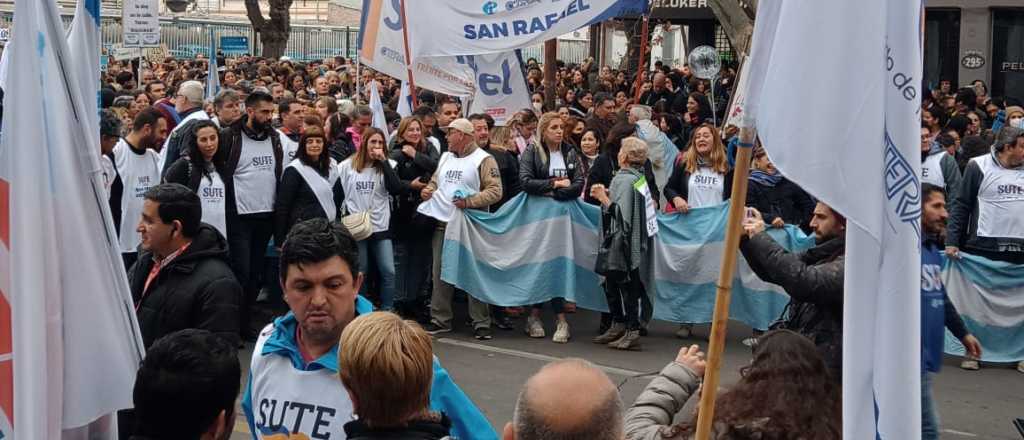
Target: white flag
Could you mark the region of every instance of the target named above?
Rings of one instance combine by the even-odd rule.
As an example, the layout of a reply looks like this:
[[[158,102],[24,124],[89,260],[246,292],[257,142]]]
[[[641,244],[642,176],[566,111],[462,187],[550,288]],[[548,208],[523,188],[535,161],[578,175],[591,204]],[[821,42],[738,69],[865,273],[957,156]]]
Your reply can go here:
[[[98,153],[98,126],[90,125],[86,101],[95,101],[98,84],[82,85],[75,71],[55,0],[16,0],[14,9],[19,23],[13,31],[17,40],[34,43],[11,47],[10,62],[19,67],[10,71],[4,105],[19,110],[5,114],[4,125],[18,130],[4,130],[0,140],[0,275],[0,389],[0,431],[5,439],[55,439],[65,437],[115,438],[116,429],[111,412],[132,406],[132,386],[143,349],[101,179]]]
[[[753,117],[768,154],[783,174],[847,217],[843,358],[843,427],[845,439],[919,439],[921,434],[920,412],[920,290],[919,219],[920,211],[918,115],[921,71],[920,0],[870,0],[854,2],[823,2],[808,0],[780,0],[759,3],[752,50],[747,114]],[[810,117],[797,118],[808,109],[815,109]]]
[[[100,52],[101,45],[100,32],[100,0],[79,0],[76,6],[75,14],[67,37],[72,73],[78,80],[78,85],[83,98],[82,104],[85,111],[85,119],[89,127],[96,127],[95,133],[90,133],[90,138],[94,138],[95,145],[99,146],[99,112]],[[96,154],[101,154],[97,147]]]
[[[390,142],[391,134],[388,128],[385,116],[383,105],[380,98],[377,80],[370,83],[370,89],[369,106],[372,112],[372,126],[380,130],[384,133],[386,142]]]
[[[396,110],[403,118],[412,116],[414,110],[412,107],[412,98],[409,86],[407,81],[402,81],[401,86],[397,108]]]
[[[479,79],[476,91],[469,109],[469,113],[485,113],[494,118],[496,126],[503,126],[519,111],[532,108],[531,96],[526,81],[520,51],[516,50],[502,53],[460,57],[467,60],[474,73]]]
[[[524,0],[449,0],[445,1],[406,1],[405,6],[408,23],[411,58],[460,55],[474,55],[508,51],[541,43],[589,25],[624,15],[635,15],[646,12],[648,0],[568,0],[558,1]]]
[[[378,71],[396,78],[407,78],[407,67],[405,61],[403,26],[397,0],[363,0],[360,31],[358,36],[359,56],[362,63]],[[454,57],[438,57],[415,59],[412,68],[417,87],[453,96],[471,96],[475,90],[475,78],[469,66]]]

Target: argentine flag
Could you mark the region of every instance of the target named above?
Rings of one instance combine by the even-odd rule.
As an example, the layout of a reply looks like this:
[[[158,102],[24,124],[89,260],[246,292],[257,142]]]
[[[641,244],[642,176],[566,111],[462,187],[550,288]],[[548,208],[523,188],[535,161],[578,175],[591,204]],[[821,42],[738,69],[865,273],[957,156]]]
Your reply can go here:
[[[0,307],[0,439],[116,439],[115,411],[132,406],[132,386],[143,349],[104,188],[100,177],[98,128],[96,109],[99,65],[98,0],[80,3],[70,38],[72,46],[66,41],[59,10],[54,0],[16,0],[14,38],[17,42],[7,55],[13,68],[8,73],[4,107],[19,109],[5,114],[3,124],[18,130],[4,130],[0,138]]]
[[[847,217],[843,357],[843,433],[845,439],[920,439],[920,232],[919,89],[922,72],[921,24],[922,6],[920,0],[871,0],[852,2],[800,0],[782,0],[759,3],[750,62],[750,88],[746,96],[749,120],[754,121],[770,159],[787,177]],[[815,109],[810,118],[796,118],[810,108]],[[796,89],[783,84],[801,84]]]

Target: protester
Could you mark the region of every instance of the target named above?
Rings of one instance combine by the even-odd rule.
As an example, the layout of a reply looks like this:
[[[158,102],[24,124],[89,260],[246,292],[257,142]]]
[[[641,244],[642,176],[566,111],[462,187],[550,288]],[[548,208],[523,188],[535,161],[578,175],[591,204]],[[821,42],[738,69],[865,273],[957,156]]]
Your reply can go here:
[[[289,98],[284,98],[277,103],[278,114],[281,126],[277,131],[279,133],[281,145],[284,153],[284,160],[289,163],[296,158],[299,145],[303,132],[303,123],[306,111],[306,107],[296,100]]]
[[[322,219],[311,219],[294,226],[282,246],[280,279],[290,311],[264,328],[254,348],[248,381],[241,405],[254,439],[274,439],[282,435],[286,437],[322,438],[333,432],[340,433],[344,425],[354,419],[354,403],[349,394],[342,390],[338,375],[343,366],[339,362],[339,341],[345,329],[355,318],[372,312],[371,303],[357,294],[363,282],[363,274],[353,271],[359,259],[357,243],[341,225]],[[452,381],[446,371],[434,361],[430,394],[431,409],[448,415],[452,421],[452,435],[468,439],[489,439],[495,436],[486,418]]]
[[[502,436],[503,440],[572,440],[577,439],[600,440],[619,440],[624,438],[623,423],[623,407],[618,391],[606,374],[591,363],[582,359],[568,358],[549,363],[527,380],[517,400],[512,421],[505,425]]]
[[[426,141],[424,126],[420,118],[414,116],[402,119],[392,142],[390,157],[395,163],[394,169],[402,183],[403,192],[395,197],[397,206],[392,214],[390,228],[394,234],[394,246],[397,257],[396,262],[395,305],[396,311],[403,316],[415,316],[421,311],[417,305],[425,303],[419,299],[420,293],[426,282],[431,265],[431,238],[437,222],[431,217],[418,213],[417,209],[422,202],[419,192],[426,186],[437,167],[440,153]]]
[[[938,416],[932,394],[932,377],[941,370],[945,339],[945,327],[963,344],[970,359],[981,359],[981,346],[978,340],[969,333],[958,313],[947,294],[941,276],[944,260],[942,252],[948,214],[945,208],[946,198],[942,188],[923,182],[921,191],[922,201],[922,210],[921,221],[923,233],[921,278],[922,368],[921,382],[922,408],[922,440],[934,440],[939,438],[939,427]]]
[[[326,133],[329,140],[329,153],[334,160],[339,163],[356,153],[356,145],[352,142],[352,137],[348,130],[351,125],[351,118],[346,114],[342,112],[338,112],[326,121]]]
[[[224,180],[226,158],[219,146],[219,133],[215,122],[203,120],[193,125],[185,143],[186,147],[185,151],[186,155],[177,160],[168,170],[163,179],[164,183],[176,183],[186,186],[200,197],[202,205],[202,221],[216,228],[222,235],[227,236],[226,207],[226,190]]]
[[[222,335],[234,342],[238,340],[237,325],[241,288],[228,264],[227,244],[223,236],[211,226],[201,223],[202,207],[199,197],[185,186],[172,183],[155,186],[146,191],[144,205],[137,228],[141,241],[139,259],[129,271],[128,278],[144,345],[149,346],[158,338],[178,330],[189,328],[200,328]]]
[[[418,212],[440,221],[434,232],[432,244],[432,262],[433,290],[431,304],[431,322],[426,328],[429,334],[451,332],[453,319],[452,304],[455,287],[441,279],[441,257],[446,225],[454,215],[462,215],[456,209],[485,209],[502,198],[500,174],[495,159],[473,141],[474,129],[470,121],[459,118],[446,125],[448,150],[441,157],[437,170],[426,187],[420,192],[424,202],[417,208]],[[488,305],[476,299],[469,294],[469,311],[473,323],[475,339],[488,340],[492,338],[490,313]]]
[[[412,438],[425,440],[450,438],[451,420],[443,413],[431,411],[430,404],[433,358],[431,337],[416,323],[402,320],[396,315],[384,312],[374,312],[355,318],[342,332],[338,353],[338,365],[345,365],[339,375],[352,400],[354,413],[359,417],[343,426],[348,439],[381,439]]]
[[[235,403],[239,393],[242,374],[236,349],[229,343],[205,330],[187,329],[171,333],[159,339],[149,347],[137,373],[133,393],[135,426],[131,440],[177,440],[181,439],[228,440],[234,431],[235,421]]]
[[[598,93],[594,98],[594,111],[586,120],[586,128],[597,131],[602,138],[608,136],[616,121],[615,106],[615,99],[606,93]]]
[[[581,137],[579,148],[580,149],[582,170],[585,178],[584,183],[584,189],[589,187],[586,180],[589,178],[590,172],[600,154],[600,149],[604,138],[598,130],[587,128]],[[586,195],[581,194],[581,197]]]
[[[138,114],[132,124],[132,130],[113,147],[111,160],[114,178],[110,187],[109,202],[118,238],[119,246],[126,270],[134,263],[138,255],[139,236],[135,232],[136,223],[143,210],[144,195],[150,188],[159,184],[161,175],[160,158],[156,150],[160,147],[167,135],[166,123],[159,113],[150,108]]]
[[[653,200],[646,200],[650,195],[644,195],[635,188],[635,184],[645,176],[639,170],[647,161],[647,145],[639,138],[631,137],[623,140],[618,156],[619,169],[608,190],[599,183],[592,187],[591,194],[602,206],[601,253],[608,254],[603,263],[599,255],[597,272],[605,277],[606,298],[608,302],[612,323],[606,332],[593,339],[593,343],[606,344],[612,348],[623,350],[640,350],[641,310],[641,298],[647,295],[646,290],[654,286],[645,285],[646,274],[641,272],[653,251],[653,244],[647,228],[648,203],[653,204]]]
[[[270,124],[273,111],[273,98],[264,92],[254,92],[245,99],[246,114],[238,123],[223,130],[220,135],[220,149],[224,150],[227,158],[225,173],[227,180],[227,211],[228,241],[231,251],[232,266],[244,289],[240,321],[242,337],[249,342],[257,337],[250,323],[250,308],[260,288],[258,271],[262,268],[268,243],[274,232],[274,205],[278,182],[285,166],[280,137]]]
[[[358,242],[360,256],[359,268],[362,273],[369,273],[371,257],[376,270],[381,279],[380,308],[390,312],[394,307],[395,274],[394,253],[391,239],[393,235],[390,230],[391,214],[390,196],[401,194],[405,189],[394,170],[395,164],[389,160],[386,151],[386,139],[383,132],[373,127],[367,127],[363,132],[363,144],[355,155],[338,165],[341,186],[345,195],[344,212],[348,214],[368,213],[372,234],[367,238]],[[365,295],[365,289],[359,293]]]
[[[298,142],[296,156],[285,169],[277,188],[274,205],[274,243],[278,248],[282,244],[289,230],[297,223],[314,218],[325,218],[331,221],[337,221],[345,195],[339,177],[338,165],[326,151],[326,136],[319,127],[306,130]]]
[[[838,439],[842,437],[840,385],[832,378],[821,355],[807,338],[788,330],[776,330],[762,335],[755,346],[751,363],[741,369],[739,382],[730,389],[719,394],[715,400],[710,438],[719,439]],[[705,372],[706,360],[696,344],[680,349],[674,361],[670,363],[651,381],[626,413],[624,437],[632,440],[693,439],[696,431],[697,413],[683,418],[684,422],[672,424],[674,417],[697,391]]]
[[[759,145],[753,150],[753,170],[750,175],[746,205],[757,209],[774,228],[783,228],[785,224],[797,225],[806,232],[811,232],[809,223],[815,206],[814,200],[797,185],[783,176],[774,166],[763,147]]]
[[[214,110],[216,115],[213,120],[219,128],[224,128],[233,124],[240,119],[242,115],[241,104],[241,97],[236,91],[229,89],[225,89],[218,93],[213,101]]]
[[[516,115],[517,123],[517,132],[515,138],[516,150],[515,155],[520,155],[530,146],[536,144],[537,140],[535,135],[537,130],[538,122],[537,115],[531,112],[521,112]]]
[[[652,121],[653,114],[650,107],[635,104],[628,112],[628,118],[629,122],[636,125],[636,136],[645,141],[648,147],[648,156],[652,166],[659,193],[665,194],[665,188],[669,181],[669,177],[672,173],[673,167],[673,160],[678,154],[678,150],[665,134]],[[659,199],[658,203],[659,207],[663,201]]]
[[[209,120],[210,116],[203,110],[204,86],[200,81],[186,81],[179,86],[174,98],[174,103],[179,121],[169,133],[160,151],[161,165],[161,170],[164,171],[180,157],[183,147],[181,140],[192,128],[191,121]]]
[[[109,110],[101,110],[100,115],[100,163],[104,187],[108,201],[110,197],[111,186],[114,181],[116,172],[115,171],[113,161],[113,148],[121,141],[122,123],[120,118],[113,112]]]
[[[921,181],[946,189],[947,197],[955,197],[955,192],[959,187],[961,175],[955,156],[949,154],[940,142],[932,138],[929,128],[921,127]]]
[[[750,268],[761,280],[781,286],[791,298],[779,321],[772,327],[792,330],[810,339],[817,347],[837,382],[841,380],[843,312],[843,285],[845,261],[845,240],[846,218],[820,201],[815,208],[810,225],[814,231],[816,246],[802,253],[792,253],[786,250],[765,232],[765,223],[761,213],[749,207],[749,215],[744,221],[744,235],[740,243],[740,249]]]

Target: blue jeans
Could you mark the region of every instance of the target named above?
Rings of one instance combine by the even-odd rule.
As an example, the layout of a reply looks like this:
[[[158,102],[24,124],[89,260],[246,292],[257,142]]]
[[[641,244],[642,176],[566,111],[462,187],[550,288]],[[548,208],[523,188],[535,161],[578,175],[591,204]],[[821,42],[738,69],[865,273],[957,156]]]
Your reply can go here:
[[[939,419],[938,414],[935,408],[934,401],[932,394],[932,379],[934,373],[923,371],[921,377],[921,394],[922,402],[921,406],[922,410],[922,440],[935,440],[939,439]]]
[[[381,280],[381,310],[392,311],[395,287],[395,270],[392,243],[390,239],[376,240],[369,239],[358,242],[360,272],[365,274],[369,272],[369,259],[371,253]],[[360,290],[360,295],[364,295],[366,290],[365,281]]]

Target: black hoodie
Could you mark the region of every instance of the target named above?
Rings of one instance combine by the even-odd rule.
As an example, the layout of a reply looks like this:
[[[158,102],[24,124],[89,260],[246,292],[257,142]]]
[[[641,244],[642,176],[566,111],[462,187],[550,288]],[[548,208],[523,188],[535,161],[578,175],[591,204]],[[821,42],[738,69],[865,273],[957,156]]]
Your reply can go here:
[[[229,266],[227,241],[213,226],[202,224],[190,245],[180,254],[159,271],[144,292],[144,288],[150,271],[155,264],[152,252],[148,251],[141,252],[137,261],[128,272],[131,291],[144,344],[147,348],[160,337],[179,330],[190,328],[203,329],[223,335],[233,341],[237,341],[239,328],[238,317],[242,289]]]

